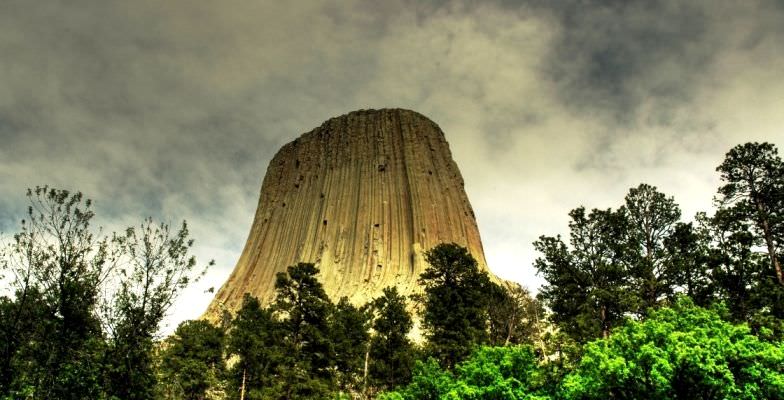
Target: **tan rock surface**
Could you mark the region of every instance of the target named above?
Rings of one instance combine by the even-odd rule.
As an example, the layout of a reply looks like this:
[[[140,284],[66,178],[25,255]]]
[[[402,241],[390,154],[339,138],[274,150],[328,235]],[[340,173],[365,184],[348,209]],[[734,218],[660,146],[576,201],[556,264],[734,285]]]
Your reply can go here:
[[[463,187],[463,180],[441,129],[427,118],[413,111],[397,109],[357,111],[332,119],[282,147],[270,163],[262,185],[258,206],[247,242],[232,274],[216,295],[206,314],[214,318],[222,308],[234,312],[240,305],[245,292],[251,293],[267,304],[274,296],[275,274],[298,262],[314,262],[320,269],[322,282],[328,295],[334,300],[346,295],[357,305],[379,295],[384,287],[394,285],[405,295],[419,292],[417,278],[426,267],[423,252],[442,242],[454,242],[468,248],[483,269],[487,267],[474,214]]]

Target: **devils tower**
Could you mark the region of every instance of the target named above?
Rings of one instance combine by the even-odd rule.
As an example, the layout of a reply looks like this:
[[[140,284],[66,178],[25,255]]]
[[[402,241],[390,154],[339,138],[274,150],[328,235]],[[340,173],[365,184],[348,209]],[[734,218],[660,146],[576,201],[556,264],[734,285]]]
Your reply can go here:
[[[487,269],[479,233],[472,208],[465,193],[463,180],[441,129],[431,120],[413,111],[398,109],[356,111],[330,120],[282,147],[270,162],[262,186],[258,206],[245,247],[230,277],[217,293],[207,312],[210,316],[221,310],[236,311],[246,291],[268,303],[274,296],[275,274],[299,262],[317,263],[325,290],[334,301],[345,295],[355,304],[360,304],[380,294],[384,287],[394,285],[405,295],[418,292],[417,278],[427,266],[422,253],[438,244],[454,242],[468,249],[483,270]]]

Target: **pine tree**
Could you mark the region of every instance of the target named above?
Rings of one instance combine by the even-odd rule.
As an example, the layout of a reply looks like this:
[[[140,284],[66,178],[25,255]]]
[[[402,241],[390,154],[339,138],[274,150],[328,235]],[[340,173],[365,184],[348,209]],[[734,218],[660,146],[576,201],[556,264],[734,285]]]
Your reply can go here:
[[[680,210],[674,199],[658,191],[656,187],[641,183],[638,187],[630,189],[625,199],[625,205],[618,211],[629,221],[626,225],[626,247],[624,251],[624,257],[628,263],[628,270],[635,277],[633,282],[641,300],[639,313],[644,315],[649,308],[656,307],[664,298],[672,298],[680,274],[674,268],[680,265],[669,261],[665,243],[673,233],[681,214]]]
[[[570,211],[570,246],[566,245],[560,236],[552,237],[542,236],[534,244],[535,249],[543,255],[534,261],[537,269],[547,282],[542,288],[539,296],[552,312],[551,318],[560,329],[578,342],[585,342],[600,337],[607,337],[613,328],[619,324],[626,313],[636,309],[640,299],[631,289],[630,275],[624,257],[624,245],[627,241],[627,220],[622,214],[609,210],[592,210],[589,214],[581,207]]]
[[[223,358],[224,331],[204,320],[191,320],[182,322],[177,328],[173,336],[169,338],[168,345],[162,357],[162,364],[163,374],[171,392],[169,398],[180,398],[188,400],[201,400],[205,398],[205,394],[209,388],[216,385],[218,379],[225,368]]]
[[[733,218],[748,222],[767,251],[772,276],[784,287],[784,276],[779,255],[779,248],[784,237],[784,215],[781,211],[784,207],[784,166],[776,148],[771,143],[746,143],[735,147],[728,152],[722,164],[717,167],[724,185],[720,187],[717,199],[719,207],[733,214]]]
[[[280,339],[283,335],[282,325],[273,317],[273,311],[268,307],[262,307],[258,299],[246,293],[243,299],[242,306],[232,321],[226,342],[227,356],[238,356],[238,360],[229,371],[230,381],[229,399],[239,399],[240,392],[245,392],[245,399],[265,399],[277,381],[277,369],[282,361],[284,351]]]
[[[673,294],[678,293],[684,293],[692,299],[698,306],[709,306],[714,299],[715,295],[715,289],[711,279],[709,264],[709,248],[707,239],[702,235],[699,229],[695,229],[693,223],[677,223],[668,237],[664,241],[664,247],[667,253],[665,257],[667,265],[665,269],[671,271],[670,280],[673,284],[673,288],[670,292],[668,299],[671,303],[674,299]]]
[[[746,143],[735,147],[728,152],[723,162],[717,169],[721,174],[722,184],[716,199],[718,207],[715,219],[718,223],[732,221],[738,236],[744,236],[750,241],[749,246],[754,249],[762,248],[767,262],[744,268],[754,271],[744,275],[744,279],[751,282],[744,291],[748,298],[746,313],[751,324],[757,329],[764,326],[773,330],[780,339],[784,333],[784,273],[782,272],[781,247],[784,240],[784,164],[779,156],[776,147],[769,143]],[[742,310],[735,310],[738,315]]]
[[[393,287],[388,287],[383,289],[383,294],[371,302],[370,306],[375,316],[372,323],[373,333],[369,346],[368,355],[368,380],[373,392],[393,388],[409,381],[414,362],[414,345],[408,337],[409,332],[414,325],[410,314],[406,308],[406,299]]]
[[[337,304],[332,314],[330,324],[330,338],[334,352],[333,361],[338,389],[344,393],[358,390],[361,384],[365,362],[365,355],[370,336],[369,329],[370,314],[366,310],[353,306],[346,297],[342,297]]]
[[[444,367],[451,368],[468,355],[474,347],[487,342],[487,324],[491,287],[491,283],[486,272],[479,270],[476,261],[466,249],[455,243],[438,245],[426,253],[426,260],[430,266],[420,275],[419,283],[424,287],[424,308],[422,322],[430,353],[438,359]]]
[[[278,398],[292,399],[322,398],[332,389],[334,381],[332,366],[333,349],[329,337],[329,319],[333,306],[317,278],[318,270],[312,263],[300,263],[287,268],[287,273],[278,273],[276,280],[276,298],[273,308],[282,325],[282,334],[280,338],[284,352],[284,356],[278,369]]]
[[[735,321],[748,321],[757,307],[754,296],[759,278],[759,272],[764,258],[753,250],[754,240],[753,235],[742,221],[737,220],[729,213],[719,210],[713,217],[709,218],[704,215],[699,216],[700,228],[710,240],[709,267],[716,297],[727,304]]]

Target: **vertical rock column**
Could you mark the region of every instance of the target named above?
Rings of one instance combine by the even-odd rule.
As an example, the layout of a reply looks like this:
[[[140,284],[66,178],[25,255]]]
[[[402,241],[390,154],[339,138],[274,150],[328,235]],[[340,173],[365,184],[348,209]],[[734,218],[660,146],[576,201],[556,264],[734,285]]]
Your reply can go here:
[[[426,267],[422,253],[440,243],[454,242],[468,248],[483,270],[487,267],[474,214],[463,187],[463,180],[442,131],[436,124],[416,112],[397,109],[356,111],[330,120],[282,147],[269,164],[262,186],[257,211],[244,249],[230,277],[218,292],[206,314],[215,316],[222,310],[235,311],[240,306],[244,293],[250,293],[266,303],[273,299],[275,274],[299,262],[314,262],[319,267],[326,292],[334,300],[346,295],[357,305],[379,295],[385,286],[396,286],[405,295],[421,292],[416,281]]]

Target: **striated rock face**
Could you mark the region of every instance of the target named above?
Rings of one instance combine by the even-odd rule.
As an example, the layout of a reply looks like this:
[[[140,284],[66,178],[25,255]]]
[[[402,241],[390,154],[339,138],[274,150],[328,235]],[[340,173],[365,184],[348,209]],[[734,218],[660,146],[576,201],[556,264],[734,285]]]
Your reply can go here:
[[[346,295],[357,305],[379,295],[384,287],[394,285],[405,295],[420,292],[416,280],[426,267],[422,253],[442,242],[454,242],[468,248],[483,269],[487,267],[474,214],[463,187],[463,180],[442,131],[436,124],[416,112],[397,109],[356,111],[330,120],[283,147],[271,161],[262,185],[258,207],[244,250],[231,276],[218,292],[207,312],[207,316],[214,316],[223,309],[234,311],[240,306],[244,293],[251,293],[266,303],[273,299],[275,274],[298,262],[314,262],[320,269],[322,282],[328,295],[334,300]]]

